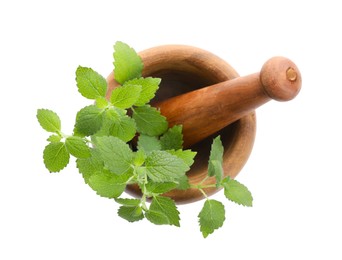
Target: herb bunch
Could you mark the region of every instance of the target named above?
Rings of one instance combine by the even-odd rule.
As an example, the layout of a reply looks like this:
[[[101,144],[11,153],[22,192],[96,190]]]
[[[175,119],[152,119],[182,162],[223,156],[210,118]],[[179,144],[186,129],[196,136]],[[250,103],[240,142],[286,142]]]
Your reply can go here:
[[[144,218],[157,225],[167,224],[176,226],[180,226],[179,212],[174,201],[162,194],[175,189],[182,190],[190,188],[195,188],[201,191],[206,199],[203,207],[198,216],[201,233],[206,237],[222,226],[225,219],[225,209],[222,203],[213,199],[209,199],[205,192],[205,188],[214,187],[223,188],[225,196],[231,201],[246,206],[252,206],[252,196],[248,189],[239,182],[228,177],[223,178],[223,147],[219,135],[213,140],[208,165],[208,176],[201,182],[195,185],[188,182],[187,173],[194,162],[196,152],[183,148],[182,126],[178,125],[168,128],[167,119],[155,108],[148,104],[158,90],[161,79],[150,77],[142,77],[143,64],[141,59],[135,51],[125,43],[117,42],[114,46],[114,70],[115,80],[121,85],[112,91],[110,98],[106,100],[107,84],[105,78],[90,68],[79,66],[76,71],[76,81],[78,89],[81,95],[88,99],[93,100],[92,104],[81,109],[77,114],[73,133],[69,136],[61,131],[61,118],[54,112],[47,109],[38,109],[37,118],[42,128],[51,133],[43,153],[44,164],[50,172],[58,172],[68,165],[71,155],[76,158],[76,164],[86,183],[100,196],[115,200],[119,204],[118,215],[130,222],[140,221]],[[141,198],[122,198],[126,185],[137,184],[141,190],[142,194]],[[203,184],[207,178],[216,178],[216,184],[208,185]]]

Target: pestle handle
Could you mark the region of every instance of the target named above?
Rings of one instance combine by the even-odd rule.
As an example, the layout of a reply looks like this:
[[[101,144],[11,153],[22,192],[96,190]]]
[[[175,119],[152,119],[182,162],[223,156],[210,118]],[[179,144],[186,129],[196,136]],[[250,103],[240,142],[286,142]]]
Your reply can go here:
[[[267,61],[263,66],[260,72],[246,76],[237,78],[206,87],[160,102],[155,105],[168,120],[170,127],[179,124],[183,125],[184,148],[188,147],[198,142],[220,130],[228,125],[250,113],[260,106],[272,99],[280,101],[287,101],[292,99],[299,93],[301,86],[301,75],[296,65],[288,59],[283,57],[274,57]]]

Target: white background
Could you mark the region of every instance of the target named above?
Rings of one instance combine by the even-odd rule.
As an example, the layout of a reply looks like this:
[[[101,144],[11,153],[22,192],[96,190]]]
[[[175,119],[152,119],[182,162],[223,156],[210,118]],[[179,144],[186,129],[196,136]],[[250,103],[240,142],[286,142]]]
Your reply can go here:
[[[342,259],[342,207],[341,98],[342,42],[341,37],[342,11],[338,1],[184,1],[36,1],[13,0],[0,2],[0,56],[1,116],[0,223],[0,259],[119,259],[205,259],[217,257],[229,259]],[[249,187],[254,197],[254,208],[243,208],[227,201],[221,192],[213,198],[225,201],[227,219],[223,227],[204,240],[198,228],[197,215],[204,201],[180,207],[182,220],[181,227],[155,226],[145,221],[130,224],[116,215],[117,206],[113,201],[99,197],[85,184],[72,163],[59,174],[51,174],[43,167],[42,152],[48,135],[39,126],[35,117],[37,108],[50,108],[60,115],[65,133],[72,131],[75,112],[90,103],[78,94],[74,80],[74,72],[78,65],[90,66],[106,77],[112,69],[112,45],[118,40],[126,42],[139,51],[158,45],[171,43],[192,45],[211,51],[226,60],[242,75],[257,72],[268,58],[278,55],[290,57],[302,71],[303,84],[301,93],[292,102],[282,103],[272,101],[257,110],[258,125],[255,145],[250,158],[237,178]]]

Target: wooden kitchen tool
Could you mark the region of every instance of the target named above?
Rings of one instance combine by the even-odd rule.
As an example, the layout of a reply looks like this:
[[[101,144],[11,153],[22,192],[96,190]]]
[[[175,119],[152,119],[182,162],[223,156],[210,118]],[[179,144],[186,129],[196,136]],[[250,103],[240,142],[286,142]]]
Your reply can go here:
[[[144,63],[144,77],[151,76],[162,78],[162,84],[154,101],[154,106],[158,107],[163,115],[167,118],[170,126],[178,124],[183,124],[184,147],[193,149],[198,152],[194,164],[188,174],[190,183],[195,184],[201,182],[207,174],[207,165],[212,138],[220,133],[225,150],[223,158],[224,175],[234,178],[242,168],[250,155],[254,140],[256,127],[254,110],[258,107],[272,99],[280,101],[287,101],[293,99],[298,93],[301,87],[301,75],[295,64],[288,59],[281,57],[273,57],[265,63],[260,72],[240,78],[233,68],[220,58],[206,51],[194,47],[178,45],[156,47],[139,53]],[[179,203],[185,203],[195,201],[204,197],[198,189],[189,189],[184,191],[175,190],[165,194]],[[108,96],[117,85],[111,73],[107,79],[109,87]],[[135,194],[139,193],[139,188],[135,186],[129,186],[128,191]],[[215,178],[208,178],[204,184],[215,184]],[[206,194],[210,195],[218,190],[214,188],[206,189]]]

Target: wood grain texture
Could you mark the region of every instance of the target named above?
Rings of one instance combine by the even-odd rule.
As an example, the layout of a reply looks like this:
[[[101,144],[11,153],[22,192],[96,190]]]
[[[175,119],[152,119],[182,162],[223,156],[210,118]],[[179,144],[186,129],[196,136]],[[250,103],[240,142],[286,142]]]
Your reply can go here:
[[[198,152],[195,162],[188,174],[190,183],[195,185],[201,182],[207,174],[207,165],[212,138],[220,134],[224,145],[224,175],[234,178],[240,171],[248,159],[253,146],[256,129],[255,109],[271,99],[288,100],[294,97],[299,92],[301,80],[300,73],[295,65],[286,59],[280,57],[274,58],[266,62],[260,73],[256,73],[245,77],[240,77],[234,69],[227,63],[213,54],[198,48],[180,45],[168,45],[148,49],[138,54],[142,57],[144,65],[143,76],[162,77],[162,83],[157,95],[153,102],[154,106],[159,107],[162,114],[166,116],[170,126],[177,124],[183,124],[184,145]],[[203,194],[196,189],[190,189],[183,191],[176,190],[165,194],[179,203],[189,203],[203,198]],[[117,85],[112,72],[107,79],[109,87],[107,98]],[[128,192],[136,196],[140,196],[140,190],[136,185],[132,185],[127,188]],[[219,190],[215,188],[206,189],[206,194],[211,195]],[[283,90],[278,86],[283,86],[284,80],[293,88],[290,92],[287,85]],[[204,184],[215,184],[215,178],[208,178]]]

